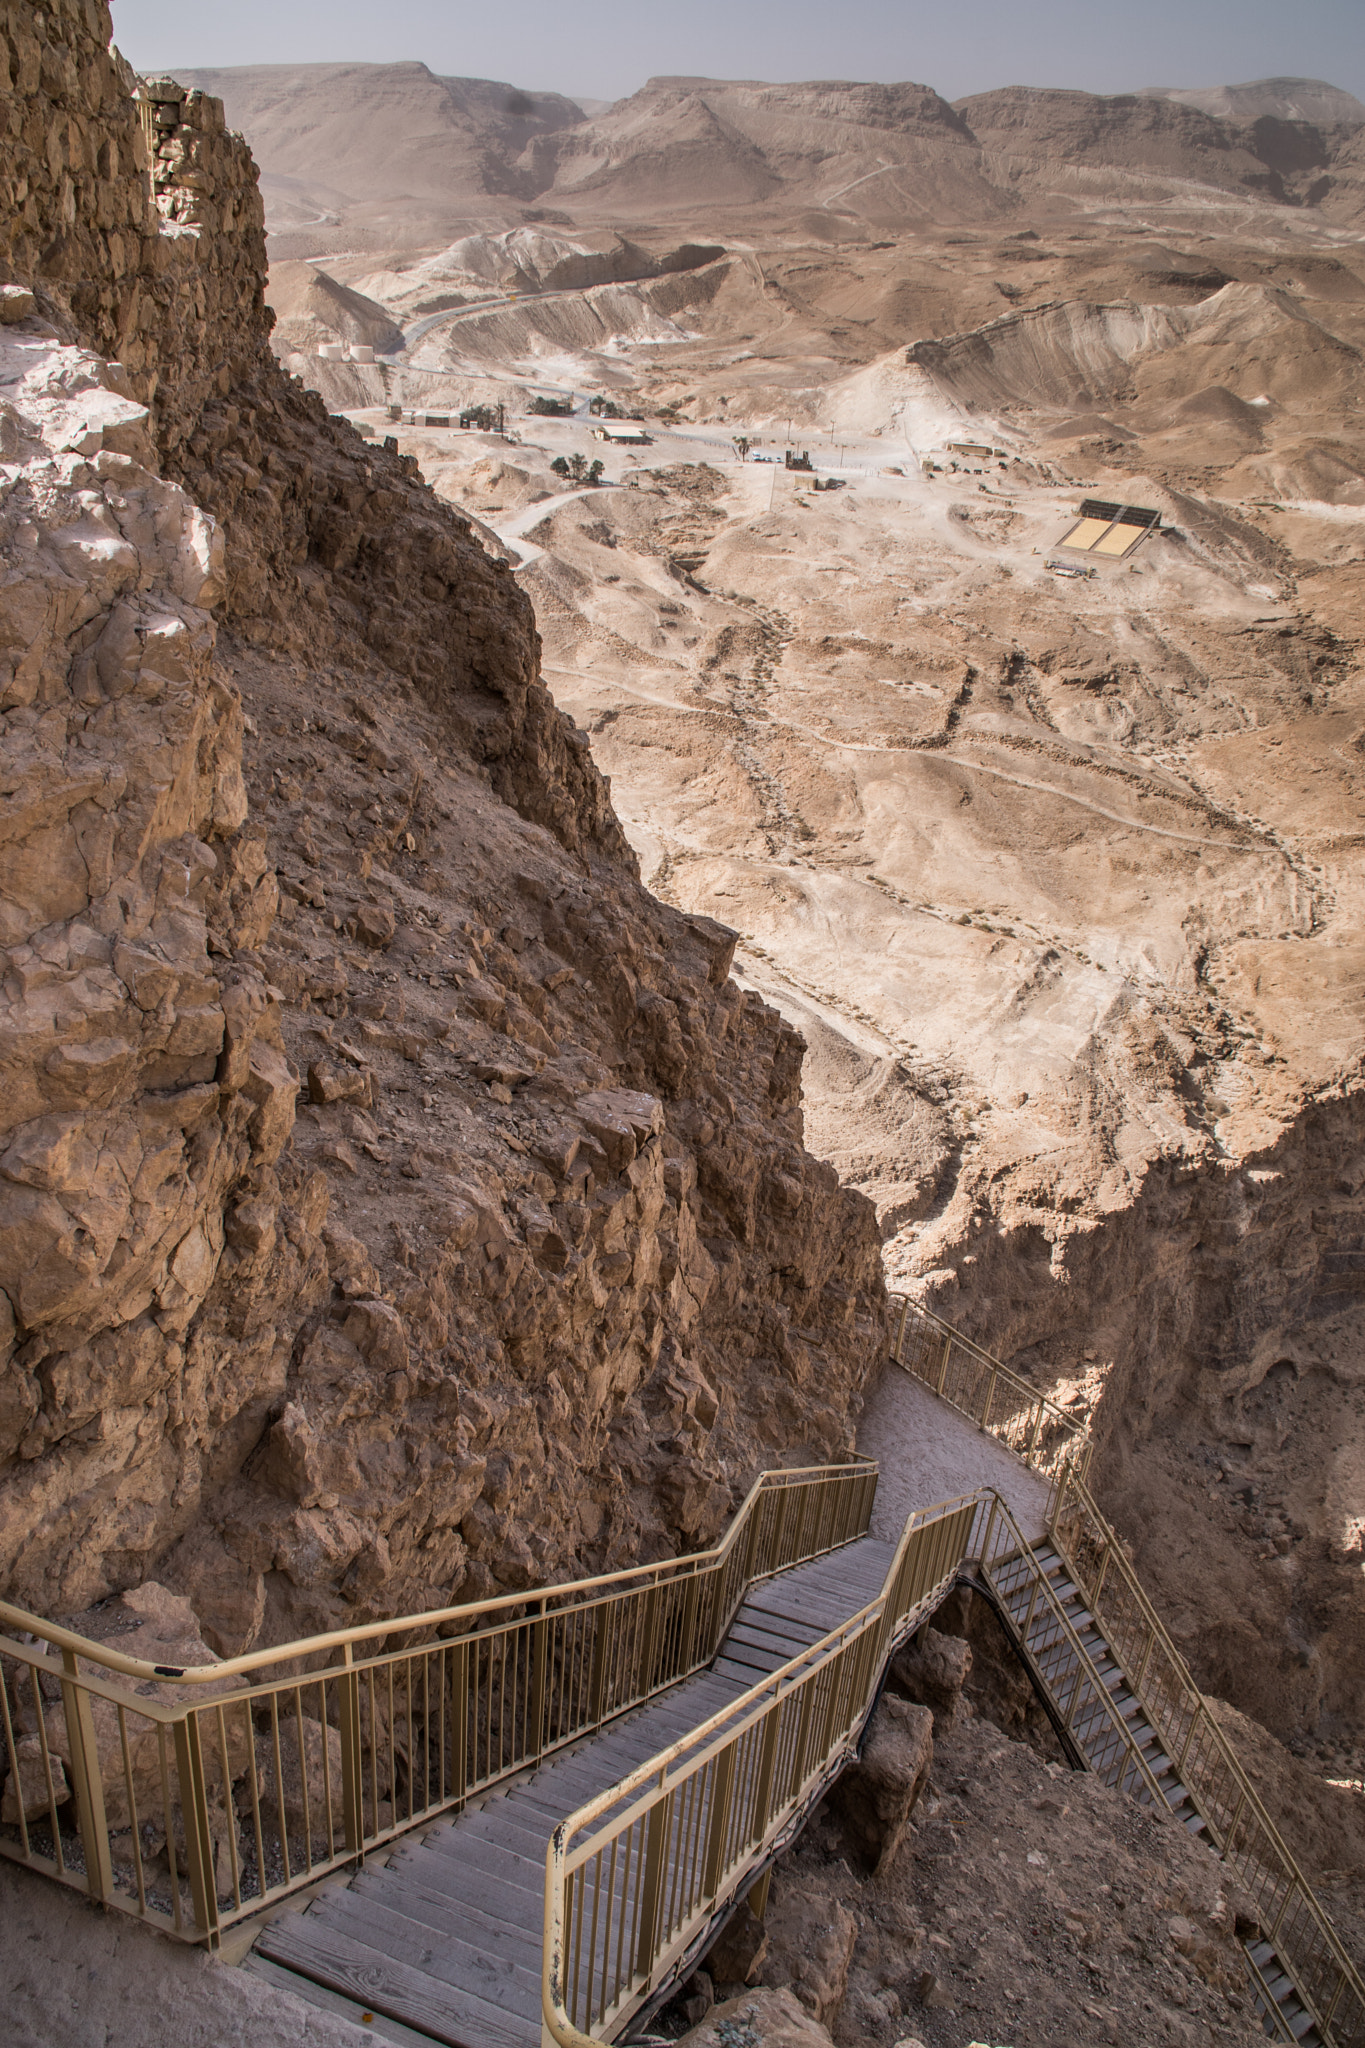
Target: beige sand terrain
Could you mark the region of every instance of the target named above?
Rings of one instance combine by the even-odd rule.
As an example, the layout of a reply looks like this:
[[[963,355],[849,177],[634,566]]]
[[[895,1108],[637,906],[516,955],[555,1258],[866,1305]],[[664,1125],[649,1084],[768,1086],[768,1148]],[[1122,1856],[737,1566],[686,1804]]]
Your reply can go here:
[[[583,198],[575,225],[533,218],[414,255],[357,253],[318,267],[403,326],[408,346],[375,368],[286,358],[364,427],[387,433],[521,565],[556,697],[588,732],[654,891],[741,931],[740,970],[807,1035],[807,1134],[880,1208],[889,1273],[1098,1416],[1105,1486],[1206,1682],[1292,1740],[1358,1758],[1362,1415],[1358,1265],[1361,1128],[1361,569],[1365,508],[1365,263],[1330,217],[1245,188],[1226,146],[1213,169],[1196,159],[1216,115],[1153,98],[1081,106],[1084,96],[1008,93],[940,113],[923,94],[893,109],[902,166],[784,216],[756,171],[750,234],[736,234],[732,187],[665,208],[632,149],[673,150],[668,122],[620,108],[560,137],[559,188]],[[705,103],[773,152],[805,106],[796,88],[706,87]],[[1086,498],[1156,510],[1161,528],[1122,557],[1060,548]],[[503,402],[509,438],[390,422],[380,400],[421,408]],[[881,209],[931,123],[940,140],[923,214],[887,227]],[[1031,153],[1044,168],[998,221],[960,178]],[[602,442],[591,396],[642,417],[647,446]],[[586,491],[550,467],[601,459],[605,488]],[[871,88],[822,108],[857,129]],[[530,416],[534,394],[567,398],[570,418]]]
[[[1244,1715],[1260,1781],[1348,1926],[1358,1908],[1365,1220],[1361,937],[1362,135],[1349,107],[1273,80],[1269,107],[1004,90],[952,108],[929,88],[660,80],[606,111],[407,67],[213,79],[253,109],[271,182],[278,354],[327,401],[278,374],[261,297],[264,221],[251,163],[214,101],[162,85],[150,194],[136,115],[95,13],[61,10],[71,66],[15,58],[13,267],[5,309],[10,587],[35,608],[12,636],[11,1115],[28,1129],[6,1152],[11,1372],[2,1424],[7,1586],[49,1614],[160,1586],[222,1650],[704,1542],[758,1463],[846,1448],[885,1344],[884,1266],[1095,1423],[1097,1482],[1202,1682]],[[1117,1801],[1054,1800],[1052,1773],[987,1730],[1038,1736],[1024,1686],[980,1656],[977,1717],[860,1958],[849,1906],[811,1930],[817,1865],[867,1905],[835,1834],[806,1843],[789,1976],[845,1929],[836,2039],[897,2039],[906,2017],[943,2048],[948,2007],[1020,2042],[1104,2030],[1196,2040],[1252,2023],[1190,1960],[1235,1944],[1209,1858]],[[944,1444],[882,1402],[863,1419],[908,1483],[955,1484]],[[60,85],[75,183],[31,143]],[[432,422],[502,405],[505,433]],[[381,360],[322,361],[334,340]]]

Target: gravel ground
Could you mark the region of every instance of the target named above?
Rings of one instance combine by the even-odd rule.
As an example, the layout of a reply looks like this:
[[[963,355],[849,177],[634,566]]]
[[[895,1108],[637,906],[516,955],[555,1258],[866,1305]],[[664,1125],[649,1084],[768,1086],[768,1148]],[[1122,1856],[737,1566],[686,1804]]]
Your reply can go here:
[[[5,2016],[0,2031],[10,2048],[152,2048],[152,2044],[175,2042],[177,2048],[358,2048],[371,2031],[312,2007],[250,1974],[159,1936],[119,1914],[107,1913],[42,1877],[0,1863],[0,1990]]]
[[[898,1367],[888,1366],[869,1398],[858,1432],[858,1450],[879,1461],[881,1470],[871,1532],[882,1540],[896,1541],[908,1512],[990,1484],[1001,1494],[1030,1542],[1044,1536],[1048,1486],[998,1443]]]

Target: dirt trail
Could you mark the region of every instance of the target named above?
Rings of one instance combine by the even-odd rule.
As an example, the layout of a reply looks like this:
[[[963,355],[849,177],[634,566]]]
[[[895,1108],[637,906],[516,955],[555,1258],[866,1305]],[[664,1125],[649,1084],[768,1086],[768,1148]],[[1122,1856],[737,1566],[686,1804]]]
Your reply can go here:
[[[879,1461],[880,1469],[872,1533],[885,1541],[897,1541],[909,1512],[987,1486],[996,1489],[1031,1543],[1045,1536],[1049,1487],[992,1437],[977,1428],[899,1368],[888,1364],[868,1399],[858,1431],[858,1450]]]

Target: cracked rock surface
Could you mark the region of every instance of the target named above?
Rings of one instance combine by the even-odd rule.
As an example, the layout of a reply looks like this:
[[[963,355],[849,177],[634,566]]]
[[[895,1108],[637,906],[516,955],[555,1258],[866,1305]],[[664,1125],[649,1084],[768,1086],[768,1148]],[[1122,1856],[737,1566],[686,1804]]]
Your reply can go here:
[[[220,1656],[334,1624],[471,1598],[711,1541],[762,1464],[826,1459],[846,1451],[885,1326],[878,1235],[871,1207],[803,1149],[799,1034],[730,978],[734,934],[647,894],[585,742],[542,685],[530,604],[405,457],[366,447],[270,356],[255,167],[213,100],[163,79],[143,83],[141,120],[103,8],[56,0],[37,46],[23,10],[1,10],[15,132],[60,135],[66,181],[28,151],[0,309],[0,798],[0,1068],[0,1579],[6,1595],[46,1614],[82,1613],[145,1581],[190,1606],[202,1643]]]

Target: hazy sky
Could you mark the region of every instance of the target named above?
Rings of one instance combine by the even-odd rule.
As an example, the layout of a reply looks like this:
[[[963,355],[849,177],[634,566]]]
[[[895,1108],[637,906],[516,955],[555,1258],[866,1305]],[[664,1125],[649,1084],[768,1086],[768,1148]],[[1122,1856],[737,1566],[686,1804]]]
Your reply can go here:
[[[535,89],[607,99],[626,95],[655,73],[685,73],[728,78],[912,80],[932,85],[949,98],[1012,83],[1077,87],[1111,94],[1149,84],[1203,86],[1284,74],[1324,78],[1365,98],[1365,7],[1360,0],[1090,0],[673,0],[503,0],[502,6],[461,0],[225,0],[112,0],[116,42],[137,69],[307,61],[420,61],[447,75],[492,77]]]

